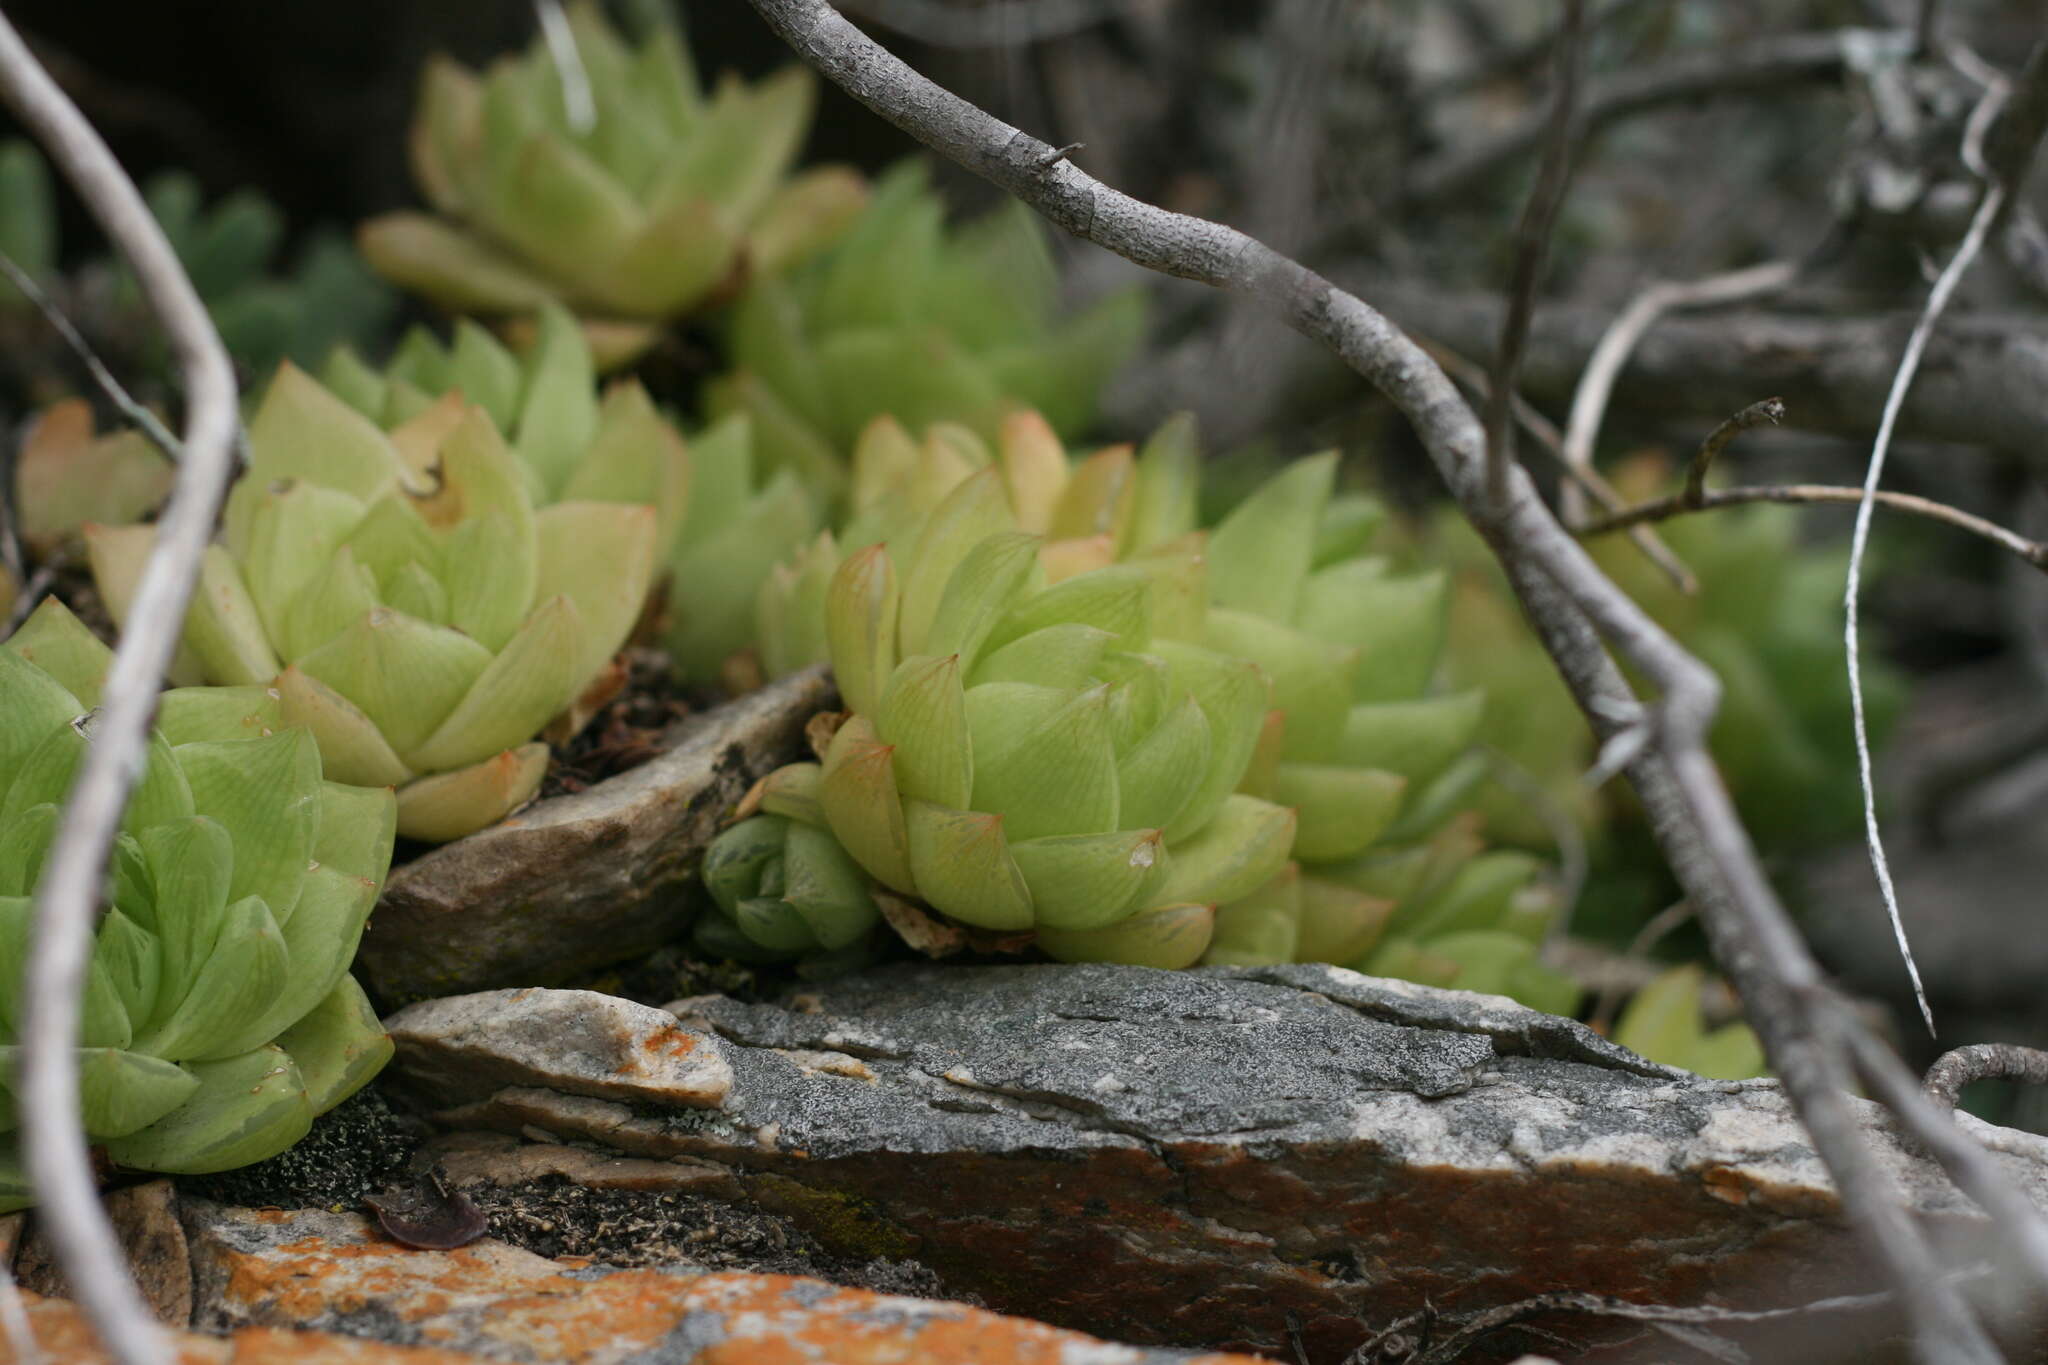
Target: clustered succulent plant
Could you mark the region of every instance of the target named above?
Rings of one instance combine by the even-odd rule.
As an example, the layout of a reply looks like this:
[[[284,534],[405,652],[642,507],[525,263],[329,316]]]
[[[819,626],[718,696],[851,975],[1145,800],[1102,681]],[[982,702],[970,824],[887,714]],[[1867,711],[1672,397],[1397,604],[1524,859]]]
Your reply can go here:
[[[683,435],[659,412],[638,380],[618,379],[599,392],[593,353],[573,316],[555,304],[539,309],[533,345],[517,354],[472,320],[458,321],[450,344],[420,326],[408,331],[382,372],[371,368],[353,351],[343,347],[331,353],[321,376],[326,386],[384,429],[394,431],[455,394],[483,409],[526,468],[528,492],[536,507],[582,501],[653,506],[657,517],[657,553],[665,553],[681,525],[692,468]]]
[[[391,1043],[347,969],[391,858],[395,813],[392,793],[326,782],[311,734],[283,726],[277,699],[262,688],[197,688],[166,692],[147,762],[114,851],[82,1008],[79,1066],[86,1131],[114,1163],[140,1169],[189,1173],[222,1170],[265,1158],[297,1142],[315,1117],[362,1086],[390,1056]],[[21,1118],[12,1087],[31,900],[71,777],[92,742],[92,717],[111,654],[61,605],[49,599],[0,650],[0,1212],[33,1203],[12,1138]]]
[[[1200,646],[1199,555],[1177,552],[1060,575],[1044,560],[1045,540],[1019,530],[997,471],[984,470],[953,489],[900,553],[876,544],[849,556],[832,575],[826,630],[847,713],[813,772],[785,775],[784,818],[813,819],[878,883],[979,931],[1031,934],[1055,958],[1185,966],[1197,961],[1209,942],[1216,907],[1266,882],[1285,860],[1295,827],[1292,812],[1235,790],[1259,740],[1266,688],[1255,667]]]
[[[549,760],[541,730],[582,701],[616,683],[611,663],[641,610],[653,571],[657,529],[653,506],[570,500],[535,509],[527,466],[509,449],[486,409],[452,392],[388,433],[289,363],[281,369],[250,425],[250,464],[229,495],[222,542],[207,550],[173,680],[273,687],[281,696],[285,719],[314,733],[332,780],[398,788],[398,830],[409,838],[441,842],[489,824],[534,795]],[[95,580],[115,619],[124,620],[155,533],[150,526],[91,527],[88,538]]]
[[[144,196],[215,323],[229,353],[246,374],[266,375],[283,359],[315,364],[336,345],[361,340],[382,330],[396,309],[396,297],[337,233],[316,231],[287,261],[281,249],[287,228],[279,210],[260,194],[242,189],[208,205],[194,177],[168,171],[149,180]],[[57,203],[47,162],[31,144],[0,142],[0,251],[47,287],[59,285],[62,249]],[[125,269],[103,259],[83,264],[58,290],[68,310],[117,355],[138,348],[152,370],[165,367],[137,287]],[[0,315],[28,307],[11,288],[0,288]]]
[[[600,357],[608,365],[628,360],[650,345],[664,322],[698,308],[741,273],[762,278],[798,262],[837,235],[866,202],[865,185],[852,170],[827,166],[789,175],[812,118],[816,90],[809,72],[795,66],[754,86],[729,76],[703,94],[679,32],[657,24],[636,46],[619,36],[593,2],[571,6],[568,20],[595,110],[586,127],[574,116],[554,57],[543,41],[479,74],[441,57],[426,66],[410,144],[413,173],[434,213],[398,212],[368,222],[359,234],[363,252],[384,276],[457,312],[524,315],[551,301],[566,303],[588,319]]]
[[[965,227],[947,228],[943,203],[929,185],[922,162],[906,162],[880,180],[868,209],[839,243],[781,278],[754,280],[735,305],[728,335],[734,370],[707,390],[713,410],[749,412],[765,467],[799,469],[816,491],[835,501],[843,491],[845,455],[870,421],[887,414],[914,431],[940,421],[964,423],[987,441],[996,441],[1004,414],[1021,407],[1036,409],[1065,437],[1079,436],[1091,420],[1104,378],[1126,359],[1140,338],[1145,316],[1141,294],[1120,293],[1071,318],[1060,316],[1057,272],[1036,216],[1014,201]]]
[[[943,904],[916,877],[884,876],[834,819],[821,794],[842,741],[897,753],[906,742],[872,723],[881,703],[855,700],[870,683],[847,684],[847,621],[860,619],[848,584],[898,561],[881,545],[910,545],[896,592],[948,595],[948,582],[927,583],[926,549],[974,488],[982,535],[1004,527],[1060,588],[1122,574],[1147,584],[1154,636],[1232,665],[1254,685],[1257,733],[1230,785],[1246,809],[1295,811],[1285,856],[1257,884],[1232,885],[1182,925],[1200,923],[1198,957],[1211,962],[1334,961],[1506,993],[1554,1008],[1575,1003],[1575,989],[1536,957],[1558,907],[1534,857],[1512,851],[1486,853],[1461,807],[1483,769],[1468,752],[1484,706],[1479,691],[1432,691],[1447,601],[1443,574],[1401,574],[1365,550],[1382,518],[1374,503],[1337,490],[1334,455],[1298,461],[1271,478],[1212,529],[1199,528],[1201,460],[1190,419],[1171,420],[1138,450],[1120,445],[1074,460],[1042,416],[1011,412],[992,445],[961,425],[937,423],[916,439],[891,419],[873,421],[854,445],[847,519],[776,569],[761,591],[758,621],[763,658],[774,672],[830,656],[853,714],[815,781],[780,773],[733,848],[707,860],[707,881],[727,867],[774,868],[782,829],[807,823],[833,830],[868,872],[958,921],[986,929],[1029,930],[1055,956],[1115,955],[1122,947],[1106,936],[1098,943],[1016,915],[1005,922],[958,890]],[[724,942],[748,926],[736,907],[763,892],[752,882],[737,897],[717,896],[726,916],[713,937]],[[1261,834],[1218,823],[1210,837],[1260,845]],[[836,923],[871,925],[873,911],[838,909]],[[960,662],[967,697],[976,695],[975,657]],[[1075,763],[1048,740],[1039,747],[1068,768]],[[861,811],[889,808],[878,798],[854,804]]]
[[[1715,668],[1725,691],[1709,744],[1753,835],[1769,850],[1788,850],[1847,833],[1861,814],[1855,787],[1826,780],[1854,766],[1847,686],[1840,664],[1839,600],[1844,564],[1841,548],[1802,544],[1796,508],[1760,505],[1665,523],[1657,532],[1699,580],[1698,593],[1684,594],[1625,537],[1609,536],[1588,543],[1599,566],[1687,648]],[[1452,674],[1511,694],[1514,703],[1489,714],[1484,737],[1535,777],[1555,805],[1592,824],[1599,804],[1580,779],[1592,762],[1590,734],[1554,670],[1523,624],[1502,579],[1461,521],[1448,514],[1434,527],[1438,556],[1457,566],[1462,613],[1447,659]],[[1550,833],[1526,800],[1497,790],[1483,798],[1493,833],[1527,847],[1549,843]],[[1625,500],[1643,500],[1662,491],[1671,473],[1661,459],[1640,458],[1622,463],[1610,474]],[[1902,696],[1897,674],[1875,658],[1864,666],[1875,731],[1882,733]]]

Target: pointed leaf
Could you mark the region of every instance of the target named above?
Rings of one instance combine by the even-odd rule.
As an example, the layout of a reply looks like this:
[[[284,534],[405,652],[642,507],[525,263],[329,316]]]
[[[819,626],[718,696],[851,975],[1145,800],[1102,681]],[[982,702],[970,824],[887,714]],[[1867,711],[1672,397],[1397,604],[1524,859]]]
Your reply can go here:
[[[559,594],[540,605],[501,652],[493,658],[455,708],[425,741],[410,749],[396,745],[410,766],[422,772],[438,772],[465,766],[502,749],[508,749],[530,740],[581,691],[585,678],[576,674],[580,662],[586,657],[588,633],[575,603]]]
[[[1028,929],[1033,921],[1032,895],[1009,852],[1004,815],[948,808],[912,798],[904,803],[911,866],[919,895],[935,909],[961,922],[994,930]]]
[[[973,790],[975,764],[961,681],[960,656],[917,656],[905,659],[892,676],[873,718],[879,739],[895,748],[895,778],[901,795],[955,809],[966,808]]]
[[[469,766],[420,778],[398,789],[395,828],[403,838],[438,843],[458,838],[499,821],[534,797],[546,772],[550,755],[546,744],[534,742],[504,751]]]
[[[906,895],[917,895],[902,804],[894,779],[894,752],[879,740],[871,720],[857,713],[838,729],[826,751],[819,798],[831,831],[857,863],[883,884]]]
[[[1162,883],[1168,856],[1158,829],[1121,829],[1101,834],[1059,836],[1011,843],[1010,854],[1028,887],[1035,920],[1040,926],[1058,929],[1092,929],[1116,923],[1140,908],[1138,898],[1149,885]]]
[[[1107,928],[1075,930],[1041,929],[1036,940],[1041,950],[1057,960],[1067,962],[1103,962],[1176,970],[1195,965],[1208,947],[1214,930],[1215,908],[1209,904],[1170,905],[1135,915]]]

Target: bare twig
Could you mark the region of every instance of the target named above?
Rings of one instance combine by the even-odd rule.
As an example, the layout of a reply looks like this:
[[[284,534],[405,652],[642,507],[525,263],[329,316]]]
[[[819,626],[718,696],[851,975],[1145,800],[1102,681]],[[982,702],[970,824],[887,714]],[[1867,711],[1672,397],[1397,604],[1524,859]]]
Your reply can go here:
[[[1512,400],[1512,411],[1517,422],[1557,464],[1566,486],[1578,488],[1611,515],[1627,509],[1626,499],[1593,467],[1575,468],[1562,459],[1562,438],[1554,423],[1518,394]],[[1698,582],[1690,570],[1647,526],[1629,528],[1630,538],[1653,564],[1664,572],[1680,592],[1690,596],[1698,591]],[[1486,371],[1459,353],[1424,336],[1416,336],[1417,343],[1461,386],[1485,401],[1492,391]]]
[[[1534,774],[1507,753],[1488,746],[1482,750],[1495,780],[1530,808],[1551,836],[1559,865],[1558,872],[1563,908],[1554,918],[1545,935],[1546,946],[1562,942],[1569,933],[1572,919],[1585,885],[1589,867],[1586,837],[1577,820]]]
[[[0,252],[0,271],[40,312],[76,355],[105,395],[173,464],[181,458],[182,449],[177,439],[151,410],[133,398],[106,366],[70,320],[33,278],[4,252]]]
[[[1667,315],[1645,336],[1616,385],[1615,402],[1654,412],[1658,419],[1713,423],[1764,393],[1780,395],[1788,405],[1788,428],[1843,434],[1866,444],[1914,317],[1897,313],[1843,317],[1741,310],[1703,316]],[[2041,347],[2039,314],[1986,309],[1948,317],[1929,343],[1921,373],[1901,410],[1898,438],[1977,445],[2028,456],[2041,452],[2048,425],[2048,348]],[[1503,306],[1497,294],[1432,289],[1426,280],[1381,272],[1361,262],[1354,276],[1395,319],[1469,355],[1484,356],[1498,335]],[[1523,367],[1522,393],[1535,402],[1568,402],[1613,314],[1604,307],[1560,301],[1547,304],[1534,321]]]
[[[1840,72],[1844,65],[1844,38],[1834,31],[1773,37],[1723,51],[1693,54],[1647,68],[1614,74],[1590,84],[1583,101],[1582,123],[1587,136],[1621,118],[1658,106],[1696,101],[1716,95],[1760,91],[1782,86],[1815,82]],[[1427,205],[1468,191],[1526,152],[1546,135],[1547,115],[1532,114],[1503,132],[1466,147],[1453,149],[1418,167],[1410,178],[1406,193],[1412,204]]]
[[[1564,19],[1558,37],[1556,88],[1537,177],[1515,228],[1516,252],[1508,287],[1508,306],[1489,377],[1492,391],[1486,414],[1489,493],[1498,501],[1504,497],[1506,468],[1514,462],[1513,396],[1517,392],[1521,359],[1557,215],[1569,183],[1584,35],[1583,0],[1564,0]]]
[[[1591,537],[1713,509],[1737,505],[1769,502],[1790,505],[1861,504],[1865,491],[1854,487],[1795,484],[1739,487],[1704,491],[1695,503],[1681,493],[1639,504],[1584,526],[1579,534]],[[1990,541],[2035,567],[2048,572],[2048,543],[2032,540],[1985,519],[1928,498],[1879,489],[1871,496],[1882,506],[1938,521]]]
[[[1844,600],[1844,642],[1867,845],[1873,869],[1929,1035],[1935,1035],[1935,1022],[1903,922],[1879,824],[1861,668],[1859,618],[1861,571],[1881,476],[1901,408],[1933,329],[1960,281],[1978,255],[2005,202],[2004,179],[1991,178],[1962,241],[1934,283],[1919,318],[1909,336],[1881,415],[1852,532]],[[1982,129],[2006,95],[1995,87],[1987,93],[1970,119],[1973,129]],[[1978,133],[1966,137],[1966,150],[1977,142]]]
[[[1993,1079],[2017,1081],[2032,1085],[2048,1085],[2048,1051],[2011,1044],[1975,1044],[1954,1049],[1941,1056],[1927,1071],[1921,1085],[1931,1101],[1943,1108],[1952,1110],[1958,1103],[1962,1090],[1973,1082]]]
[[[577,133],[587,133],[596,126],[597,112],[587,70],[583,62],[572,29],[560,0],[533,0],[536,17],[552,62],[555,67],[569,125]]]
[[[1674,310],[1712,306],[1750,298],[1784,287],[1796,276],[1797,266],[1790,262],[1774,262],[1687,282],[1657,282],[1643,289],[1614,320],[1594,348],[1573,395],[1563,446],[1564,460],[1574,468],[1592,468],[1600,428],[1617,378],[1645,333],[1665,314]],[[1565,492],[1562,505],[1565,524],[1574,526],[1585,519],[1585,506],[1574,490]]]
[[[1095,181],[1070,163],[1042,164],[1047,145],[925,80],[818,0],[750,0],[771,26],[811,64],[885,119],[1021,198],[1063,227],[1152,269],[1262,298],[1294,328],[1326,345],[1406,414],[1447,485],[1500,560],[1553,659],[1603,742],[1631,733],[1642,738],[1627,771],[1681,887],[1699,908],[1719,960],[1740,990],[1772,1063],[1841,1191],[1845,1218],[1899,1295],[1922,1363],[1989,1365],[2000,1357],[1862,1136],[1862,1120],[1849,1099],[1853,1039],[1866,1032],[1849,1003],[1828,987],[1764,876],[1703,743],[1720,695],[1717,680],[1605,577],[1545,507],[1524,470],[1509,466],[1500,499],[1490,496],[1484,428],[1444,374],[1414,342],[1361,300],[1238,231],[1142,203]],[[1637,699],[1604,641],[1609,640],[1662,692],[1653,709]],[[2044,1227],[2037,1212],[2001,1199],[1991,1215],[2032,1236]],[[1986,1154],[1971,1147],[1972,1182],[1999,1182]],[[1917,1084],[1896,1059],[1878,1049],[1867,1060]],[[2028,1261],[2022,1272],[2043,1287],[2048,1278]],[[1906,1121],[1916,1133],[1927,1116],[1915,1110]]]
[[[81,1122],[76,1062],[81,994],[91,951],[102,870],[132,787],[140,775],[159,684],[176,643],[204,547],[210,538],[232,465],[237,416],[233,366],[203,305],[140,194],[84,117],[41,68],[10,23],[0,15],[0,95],[41,143],[123,255],[166,331],[184,380],[187,403],[183,459],[122,640],[110,667],[89,750],[68,796],[38,887],[20,1019],[22,1053],[18,1095],[26,1166],[61,1266],[105,1345],[122,1365],[150,1365],[169,1358],[159,1325],[137,1291],[100,1205]]]
[[[1656,914],[1639,929],[1623,954],[1625,960],[1646,961],[1650,950],[1667,935],[1695,918],[1696,912],[1689,901],[1680,900]],[[1626,988],[1620,980],[1611,979],[1604,983],[1590,1017],[1590,1025],[1604,1035],[1609,1034]],[[1664,968],[1658,967],[1654,971],[1661,972]]]
[[[1784,419],[1785,407],[1782,399],[1771,397],[1745,407],[1718,425],[1704,440],[1687,468],[1681,498],[1690,507],[1700,507],[1706,492],[1705,481],[1713,463],[1723,449],[1738,435],[1757,426],[1768,424],[1775,425]]]

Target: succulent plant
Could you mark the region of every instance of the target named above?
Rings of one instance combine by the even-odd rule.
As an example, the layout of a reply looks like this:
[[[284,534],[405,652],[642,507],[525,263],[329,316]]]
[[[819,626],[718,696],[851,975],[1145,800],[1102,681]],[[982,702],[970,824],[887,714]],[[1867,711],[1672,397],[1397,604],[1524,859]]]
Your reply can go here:
[[[117,1165],[178,1173],[215,1172],[266,1158],[298,1141],[316,1116],[365,1084],[391,1054],[391,1043],[347,969],[391,858],[396,803],[391,793],[324,782],[318,748],[306,730],[283,728],[278,700],[261,688],[199,688],[166,692],[149,754],[113,855],[81,1012],[80,1084],[87,1134]],[[20,1118],[13,1086],[31,900],[70,779],[92,741],[92,717],[111,656],[60,603],[48,599],[0,650],[0,1211],[33,1202],[13,1140]]]
[[[1761,1043],[1748,1025],[1738,1020],[1709,1031],[1705,1025],[1701,999],[1707,977],[1697,964],[1684,964],[1664,972],[1636,993],[1616,1024],[1612,1040],[1648,1059],[1717,1079],[1737,1080],[1768,1074]]]
[[[174,170],[150,178],[144,196],[218,328],[228,352],[248,374],[268,374],[283,358],[313,364],[339,344],[373,335],[386,325],[398,306],[395,294],[371,272],[346,240],[330,232],[315,232],[287,263],[280,251],[287,227],[277,208],[259,193],[242,189],[208,205],[195,178]],[[0,251],[47,286],[57,281],[61,251],[57,203],[46,161],[31,143],[0,142]],[[124,268],[104,259],[86,264],[66,310],[95,334],[119,333],[115,340],[154,334],[140,290]],[[0,311],[28,306],[12,288],[0,286]],[[165,368],[159,342],[144,356],[157,368]]]
[[[1059,316],[1057,272],[1036,216],[1015,201],[974,223],[951,231],[921,162],[905,162],[878,183],[873,201],[846,237],[818,258],[778,279],[754,281],[734,308],[729,337],[734,371],[709,389],[714,411],[749,411],[765,467],[801,469],[815,488],[842,479],[844,458],[870,420],[887,413],[914,431],[942,421],[961,422],[994,443],[1004,414],[1018,407],[1036,408],[1062,436],[1077,437],[1091,422],[1101,386],[1135,347],[1144,326],[1143,296],[1121,293],[1072,318]]]
[[[800,763],[777,770],[763,784],[758,810],[723,833],[708,850],[700,872],[716,912],[699,918],[693,932],[700,949],[745,963],[801,960],[809,971],[820,974],[857,965],[872,957],[871,934],[880,919],[869,878],[825,826],[819,795],[823,769],[817,763]]]
[[[844,230],[866,201],[865,185],[852,170],[828,166],[789,176],[812,118],[816,92],[811,74],[796,66],[752,86],[728,75],[706,97],[677,30],[657,24],[636,47],[612,29],[596,4],[573,4],[568,20],[594,103],[595,118],[582,128],[572,116],[557,65],[543,41],[479,74],[441,57],[426,66],[410,141],[413,175],[434,213],[392,212],[363,225],[362,251],[384,276],[457,312],[525,314],[554,299],[587,319],[606,367],[627,360],[650,344],[662,323],[699,307],[741,273],[762,278],[799,261]]]
[[[206,305],[230,354],[247,375],[270,374],[282,360],[315,365],[335,347],[380,334],[397,311],[397,296],[375,276],[347,239],[329,230],[313,233],[285,268],[278,263],[287,225],[278,209],[260,194],[243,189],[207,206],[195,178],[171,171],[152,178],[144,195]],[[147,315],[139,289],[123,272],[119,292],[124,309],[139,318]]]
[[[352,349],[333,351],[321,374],[326,386],[386,430],[398,428],[452,392],[483,408],[525,465],[529,493],[536,507],[574,500],[649,505],[657,509],[657,554],[665,553],[681,526],[690,478],[690,454],[681,433],[662,416],[637,380],[614,381],[599,395],[593,354],[576,320],[556,304],[540,308],[534,345],[517,355],[472,320],[459,320],[447,345],[422,326],[409,331],[382,372],[371,369]]]
[[[289,363],[280,370],[250,425],[250,466],[229,494],[222,542],[208,549],[172,679],[274,687],[288,722],[312,730],[332,781],[398,788],[398,831],[412,839],[447,841],[496,820],[531,797],[546,770],[549,749],[535,737],[554,720],[569,734],[620,680],[613,660],[641,609],[654,567],[656,515],[652,506],[571,500],[534,510],[527,471],[483,409],[452,392],[388,434]],[[93,574],[115,620],[125,620],[155,529],[147,525],[88,529]]]
[[[175,472],[169,460],[138,431],[124,430],[102,436],[95,433],[92,409],[85,400],[63,399],[40,413],[26,435],[14,464],[14,495],[20,533],[36,553],[49,554],[88,523],[134,521],[152,511],[168,495]]]
[[[847,715],[831,739],[815,781],[815,807],[797,801],[784,808],[800,821],[811,809],[857,864],[884,886],[973,929],[1031,934],[1054,958],[1186,966],[1208,946],[1216,907],[1267,882],[1287,856],[1295,822],[1289,810],[1235,791],[1260,737],[1268,688],[1257,667],[1200,646],[1201,561],[1193,546],[1060,577],[1042,561],[1043,538],[1019,531],[998,471],[989,468],[956,486],[899,550],[874,544],[848,557],[832,575],[825,628]]]
[[[1802,545],[1797,508],[1760,505],[1670,521],[1657,532],[1695,574],[1701,589],[1692,597],[1680,592],[1624,537],[1610,536],[1588,543],[1599,565],[1686,647],[1715,669],[1725,692],[1709,744],[1749,829],[1766,850],[1787,850],[1845,834],[1861,816],[1854,781],[1836,780],[1854,769],[1847,686],[1842,666],[1839,618],[1844,562],[1840,548]],[[1464,525],[1447,518],[1436,535],[1442,557],[1459,568],[1461,595],[1472,599],[1468,628],[1454,634],[1447,663],[1452,676],[1513,693],[1515,704],[1488,715],[1485,738],[1533,774],[1565,809],[1598,814],[1580,779],[1592,762],[1591,734],[1549,662],[1521,622],[1505,586]],[[1486,806],[1496,836],[1531,845],[1550,839],[1523,802],[1496,792]],[[1898,674],[1873,658],[1864,664],[1874,732],[1881,734],[1903,697]],[[1669,466],[1647,457],[1623,463],[1610,476],[1631,502],[1661,492]]]
[[[1365,551],[1383,520],[1376,503],[1338,490],[1334,454],[1299,460],[1261,483],[1210,531],[1197,530],[1203,469],[1191,419],[1169,420],[1139,449],[1116,445],[1074,460],[1042,417],[1023,411],[1006,417],[993,447],[959,424],[935,424],[918,441],[886,418],[871,424],[855,447],[849,501],[854,511],[838,536],[825,535],[771,573],[758,605],[764,659],[778,671],[816,658],[831,630],[825,581],[843,552],[901,536],[967,480],[981,476],[1001,487],[1017,525],[1046,537],[1038,556],[1055,577],[1110,565],[1199,558],[1205,570],[1171,611],[1181,627],[1215,654],[1255,662],[1271,684],[1270,710],[1238,791],[1298,810],[1291,863],[1269,883],[1219,907],[1207,962],[1331,961],[1507,993],[1554,1010],[1577,998],[1571,984],[1536,961],[1536,949],[1559,907],[1536,860],[1520,853],[1487,854],[1460,812],[1485,770],[1470,745],[1485,705],[1481,690],[1433,691],[1448,597],[1442,573],[1402,574]]]

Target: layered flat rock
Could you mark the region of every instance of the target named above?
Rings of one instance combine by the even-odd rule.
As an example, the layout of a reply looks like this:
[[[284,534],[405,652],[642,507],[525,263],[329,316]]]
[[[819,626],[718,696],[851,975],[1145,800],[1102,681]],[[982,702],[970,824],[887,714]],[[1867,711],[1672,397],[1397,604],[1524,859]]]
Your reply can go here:
[[[959,1304],[873,1293],[793,1276],[703,1272],[687,1267],[628,1270],[544,1258],[489,1239],[454,1251],[419,1251],[395,1245],[353,1214],[245,1210],[188,1200],[185,1212],[198,1306],[195,1324],[240,1343],[262,1329],[307,1329],[370,1339],[391,1355],[359,1343],[365,1362],[418,1365],[477,1360],[563,1365],[792,1365],[962,1365],[1260,1365],[1249,1358],[1123,1347]],[[240,1349],[218,1358],[230,1365],[249,1365]]]
[[[355,969],[373,994],[390,1003],[512,985],[554,984],[677,939],[689,920],[681,883],[751,783],[799,751],[805,721],[836,698],[823,670],[811,669],[684,721],[658,756],[583,792],[540,801],[508,819],[394,868],[365,936]]]
[[[1174,973],[1103,966],[896,967],[830,983],[771,1006],[704,997],[645,1014],[642,1031],[679,1016],[730,1069],[731,1084],[714,1108],[586,1078],[520,1016],[552,1007],[544,990],[492,996],[502,1027],[467,1027],[492,1060],[451,1069],[434,1005],[388,1019],[399,1049],[390,1080],[448,1129],[492,1130],[547,1146],[595,1146],[641,1161],[686,1165],[691,1183],[783,1215],[840,1254],[913,1257],[939,1274],[947,1292],[1119,1340],[1288,1354],[1295,1327],[1315,1365],[1334,1365],[1378,1327],[1430,1306],[1450,1319],[1564,1289],[1666,1304],[1775,1308],[1876,1287],[1844,1227],[1828,1176],[1774,1082],[1713,1082],[1647,1063],[1579,1026],[1490,997],[1437,991],[1316,965]],[[1973,1206],[1866,1105],[1867,1134],[1919,1217],[1960,1248],[1982,1229]],[[1964,1120],[2032,1199],[2048,1208],[2048,1142]],[[1849,1344],[1854,1331],[1835,1321],[1830,1341]]]

